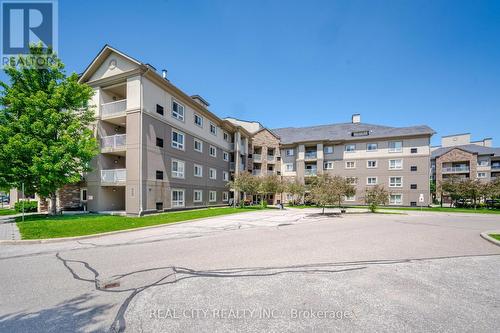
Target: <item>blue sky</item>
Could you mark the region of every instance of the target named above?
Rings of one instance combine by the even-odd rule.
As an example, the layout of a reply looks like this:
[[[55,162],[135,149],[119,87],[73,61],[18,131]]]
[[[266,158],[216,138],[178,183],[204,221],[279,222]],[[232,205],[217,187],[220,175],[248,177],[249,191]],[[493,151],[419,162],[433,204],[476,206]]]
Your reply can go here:
[[[471,132],[474,139],[493,136],[495,144],[500,142],[500,1],[404,1],[400,0],[384,1],[258,1],[189,1],[185,0],[151,1],[81,1],[59,0],[59,52],[69,71],[81,72],[106,42],[144,62],[149,62],[159,70],[168,68],[171,81],[189,94],[200,94],[211,103],[210,109],[219,115],[260,121],[269,128],[299,126],[350,121],[351,113],[361,113],[363,122],[399,126],[427,124],[438,132],[432,143],[438,143],[440,135]]]

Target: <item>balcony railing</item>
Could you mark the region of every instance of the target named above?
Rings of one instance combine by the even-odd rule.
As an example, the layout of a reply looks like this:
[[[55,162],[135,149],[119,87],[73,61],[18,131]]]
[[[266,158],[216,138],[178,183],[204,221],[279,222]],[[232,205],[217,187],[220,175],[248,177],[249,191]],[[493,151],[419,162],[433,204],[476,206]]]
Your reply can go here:
[[[500,169],[500,164],[492,164],[491,167],[491,169],[496,169],[494,170],[499,169]]]
[[[305,155],[305,159],[307,160],[316,159],[317,157],[317,156],[316,152],[306,152]]]
[[[261,154],[253,154],[252,157],[254,162],[260,162],[262,161],[262,157]]]
[[[275,171],[273,170],[267,170],[267,174],[270,175],[274,175],[275,173]]]
[[[275,161],[275,155],[267,155],[267,162],[274,163]]]
[[[305,176],[316,176],[317,174],[317,169],[305,169]]]
[[[261,169],[254,169],[252,172],[253,175],[257,176],[261,175],[262,171],[261,173]]]
[[[229,165],[229,170],[231,171],[235,171],[235,162],[230,162]]]
[[[126,134],[120,134],[118,135],[106,136],[101,138],[101,149],[104,150],[115,150],[124,149],[126,145]]]
[[[470,170],[469,166],[458,166],[456,167],[444,167],[442,170],[443,173],[456,173],[465,172],[469,172]]]
[[[124,100],[120,100],[102,104],[101,107],[101,116],[104,117],[116,115],[121,113],[125,113],[127,99],[122,99]]]
[[[126,169],[111,169],[107,170],[101,170],[101,183],[112,184],[114,185],[123,184],[123,186],[126,181]]]

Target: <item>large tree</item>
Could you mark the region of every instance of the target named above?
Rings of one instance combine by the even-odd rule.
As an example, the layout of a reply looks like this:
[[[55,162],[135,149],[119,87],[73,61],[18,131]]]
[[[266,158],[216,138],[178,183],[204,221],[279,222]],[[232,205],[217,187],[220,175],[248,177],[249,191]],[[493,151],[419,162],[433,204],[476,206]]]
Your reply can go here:
[[[383,185],[376,185],[366,189],[365,194],[364,200],[367,205],[372,213],[376,212],[377,207],[381,205],[386,205],[388,202],[390,193],[385,188]]]
[[[316,177],[312,182],[310,186],[310,197],[313,202],[322,207],[322,213],[324,213],[324,209],[326,205],[332,205],[338,202],[339,206],[341,206],[342,198],[346,196],[352,196],[356,194],[356,189],[354,185],[350,184],[348,180],[339,176],[332,177],[327,174],[323,174]]]
[[[242,192],[249,195],[253,195],[258,193],[260,183],[259,179],[248,172],[243,172],[236,175],[233,180],[226,185],[231,189],[238,192]],[[243,205],[243,202],[240,202],[240,205]],[[236,206],[236,199],[234,203]]]
[[[306,188],[304,184],[298,180],[293,180],[295,181],[288,181],[288,182],[284,184],[285,191],[288,193],[292,196],[292,205],[293,205],[301,201],[306,192]]]
[[[0,143],[0,186],[19,187],[24,183],[26,193],[31,194],[37,193],[41,196],[50,198],[52,213],[56,213],[56,192],[61,186],[79,181],[83,172],[89,171],[89,162],[98,152],[96,140],[90,127],[94,120],[94,112],[88,104],[93,92],[89,86],[79,83],[77,73],[66,76],[63,63],[51,50],[38,45],[30,47],[31,54],[27,56],[19,56],[19,61],[5,67],[5,72],[8,77],[8,82],[0,82]],[[29,59],[46,58],[47,66],[41,67]]]

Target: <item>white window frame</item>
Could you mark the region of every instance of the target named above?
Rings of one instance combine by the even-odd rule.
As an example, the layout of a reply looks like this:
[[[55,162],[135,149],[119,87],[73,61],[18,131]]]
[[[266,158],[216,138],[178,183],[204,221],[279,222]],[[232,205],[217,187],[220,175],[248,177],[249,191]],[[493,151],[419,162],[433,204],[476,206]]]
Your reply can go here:
[[[388,152],[391,153],[395,153],[402,152],[403,148],[403,141],[389,141],[388,146]],[[401,146],[399,148],[397,147],[391,147],[391,144],[398,144],[396,143],[400,143]]]
[[[344,149],[346,153],[354,153],[356,150],[356,144],[346,144]],[[350,148],[347,147],[355,147],[351,150]]]
[[[203,190],[198,189],[194,189],[196,190],[193,190],[193,201],[194,203],[198,203],[203,201]],[[200,194],[200,198],[198,199],[196,199],[196,193],[199,193]]]
[[[367,143],[366,146],[366,151],[369,152],[374,152],[378,150],[378,143]],[[372,145],[375,145],[375,149],[370,149],[368,148]]]
[[[349,202],[350,202],[356,201],[356,196],[355,195],[348,197],[349,196],[344,196],[344,201]]]
[[[373,169],[378,167],[378,161],[376,160],[367,160],[367,168],[369,169]],[[370,166],[370,164],[369,166],[370,162],[375,162],[375,166]]]
[[[199,139],[195,138],[193,140],[193,147],[194,151],[196,151],[202,153],[203,151],[203,141]],[[199,143],[200,145],[200,149],[197,149],[196,147],[196,143]]]
[[[171,190],[171,206],[172,208],[179,207],[185,207],[185,190],[183,189],[179,189],[175,188]],[[180,199],[174,201],[174,192],[178,192],[182,193],[182,200],[178,200]]]
[[[214,180],[218,179],[217,178],[217,170],[214,168],[209,168],[209,179]],[[212,175],[213,173],[213,177]]]
[[[203,177],[203,165],[197,164],[195,163],[193,167],[193,173],[194,177]],[[200,173],[198,174],[196,173],[197,167],[200,171]]]
[[[403,186],[403,177],[401,176],[391,176],[393,177],[389,177],[389,187],[394,188],[402,188]],[[400,178],[400,182],[398,186],[397,183],[392,183],[392,178]]]
[[[210,122],[209,131],[211,134],[216,136],[217,134],[217,126],[212,122]],[[212,128],[214,128],[214,132],[212,132]]]
[[[477,178],[482,178],[480,179],[484,178],[487,178],[487,176],[486,172],[477,172]],[[479,176],[482,174],[484,176]]]
[[[333,154],[334,152],[334,146],[325,146],[324,149],[324,153],[327,154]]]
[[[227,171],[223,171],[223,181],[229,181],[229,173]]]
[[[403,168],[403,159],[390,159],[388,162],[389,166],[389,170],[402,170]],[[394,161],[395,161],[395,163],[394,167],[391,166],[391,162]],[[400,161],[400,165],[398,168],[397,165],[397,161]]]
[[[351,185],[357,185],[358,183],[358,177],[346,177],[346,181]],[[353,181],[350,180],[355,180]]]
[[[230,142],[230,136],[228,132],[224,131],[223,132],[223,140],[227,142]]]
[[[330,170],[334,169],[334,161],[324,161],[323,166],[324,170]],[[328,167],[329,164],[332,167]]]
[[[225,151],[223,151],[223,160],[225,161],[229,161],[229,153]]]
[[[215,158],[216,156],[217,158],[217,148],[215,146],[211,145],[209,147],[209,154],[210,156]],[[212,153],[212,148],[214,152],[214,154],[212,154]]]
[[[295,152],[293,148],[287,148],[289,149],[285,149],[285,155],[288,156],[294,156],[295,154]]]
[[[229,192],[225,191],[223,193],[223,197],[222,201],[224,202],[228,202],[229,200]]]
[[[80,191],[80,201],[83,202],[87,202],[88,200],[88,189],[86,188],[81,188]],[[86,198],[84,201],[83,197],[83,193],[85,192],[86,194]]]
[[[213,190],[209,191],[209,202],[216,202],[217,200],[217,191],[211,191]],[[212,199],[212,195],[214,196]]]
[[[346,161],[345,164],[345,168],[348,169],[355,169],[356,167],[356,162],[354,161]],[[354,165],[351,167],[349,167],[348,164],[351,163]]]
[[[285,170],[285,172],[293,172],[294,170],[294,164],[292,163],[286,163],[284,164]],[[290,165],[290,169],[288,168]]]
[[[194,113],[193,120],[194,124],[197,126],[201,128],[203,128],[204,118],[200,115],[196,113]],[[198,117],[201,121],[201,122],[199,125],[196,121]]]
[[[392,205],[402,205],[403,201],[403,194],[399,193],[391,193],[389,196],[389,204]],[[396,202],[392,201],[392,197],[395,196],[399,196],[400,198],[399,202]]]
[[[185,149],[185,139],[186,137],[184,133],[180,131],[173,128],[172,127],[171,138],[171,147],[172,147],[176,149],[184,151]],[[174,133],[177,134],[177,137],[182,136],[182,143],[178,143],[177,141],[174,141]]]
[[[378,184],[378,178],[373,176],[368,176],[370,177],[367,177],[366,185],[371,185],[369,186],[376,185]],[[370,179],[374,179],[376,181],[374,182],[370,182]]]
[[[184,122],[185,116],[185,109],[184,105],[178,102],[174,99],[173,101],[172,99],[172,109],[171,113],[172,117],[176,119]],[[176,111],[174,109],[174,105],[177,104],[179,108],[180,107],[182,112]]]
[[[185,179],[185,162],[181,160],[176,159],[172,159],[171,164],[171,172],[172,178]],[[177,164],[177,170],[174,170],[174,165]]]

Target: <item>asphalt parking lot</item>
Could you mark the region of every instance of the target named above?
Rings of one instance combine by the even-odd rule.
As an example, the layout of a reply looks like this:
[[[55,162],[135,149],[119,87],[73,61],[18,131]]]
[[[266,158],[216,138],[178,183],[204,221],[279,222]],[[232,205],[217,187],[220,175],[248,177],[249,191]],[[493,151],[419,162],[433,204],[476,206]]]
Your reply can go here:
[[[487,230],[500,230],[500,215],[412,212],[406,215],[357,214],[334,217],[317,216],[318,209],[296,210],[251,212],[92,239],[46,244],[0,246],[0,278],[3,282],[0,294],[0,331],[18,332],[33,331],[155,331],[211,331],[215,332],[282,331],[459,331],[494,332],[500,312],[500,248],[482,239],[478,233]]]

